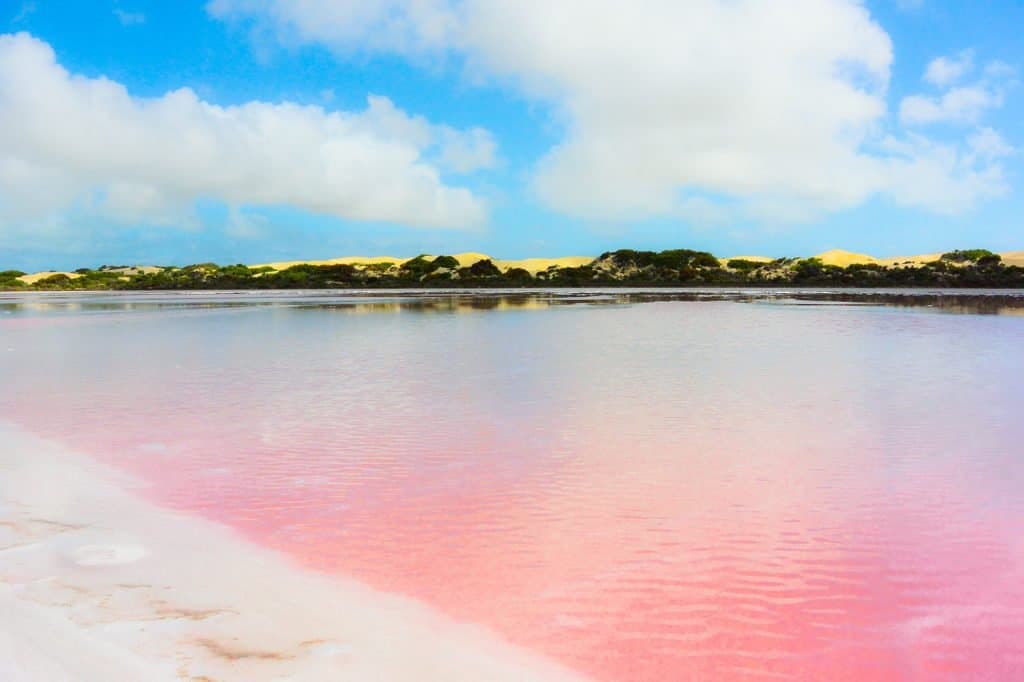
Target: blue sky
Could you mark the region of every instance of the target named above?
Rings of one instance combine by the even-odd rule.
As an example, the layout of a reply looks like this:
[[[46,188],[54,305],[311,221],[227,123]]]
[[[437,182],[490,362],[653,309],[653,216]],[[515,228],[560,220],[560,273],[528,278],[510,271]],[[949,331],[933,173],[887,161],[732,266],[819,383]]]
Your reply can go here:
[[[1002,250],[1024,249],[1024,172],[1023,5],[1015,0],[968,3],[927,0],[851,0],[651,2],[450,0],[215,0],[208,2],[0,0],[0,149],[0,266],[29,270],[118,263],[256,262],[291,258],[482,251],[503,257],[596,254],[609,248],[702,248],[723,255],[795,255],[839,247],[886,256],[976,246]]]

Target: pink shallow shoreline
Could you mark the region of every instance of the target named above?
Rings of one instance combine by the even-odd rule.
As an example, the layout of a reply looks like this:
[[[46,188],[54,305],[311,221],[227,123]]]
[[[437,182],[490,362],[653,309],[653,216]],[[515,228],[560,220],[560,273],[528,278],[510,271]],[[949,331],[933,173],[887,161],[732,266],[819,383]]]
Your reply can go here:
[[[0,679],[35,680],[187,679],[248,680],[294,679],[303,680],[583,680],[580,675],[504,641],[481,626],[456,623],[412,599],[378,592],[348,579],[322,576],[295,566],[283,556],[247,542],[231,530],[194,517],[166,511],[142,499],[138,481],[9,424],[0,421],[0,655]]]
[[[267,463],[288,479],[300,473],[310,484],[318,468],[305,460],[290,464],[274,452],[204,437],[194,457],[154,442],[135,455],[132,427],[105,437],[107,449],[89,443],[88,429],[52,433],[75,451],[12,430],[0,443],[30,440],[21,453],[48,449],[58,454],[59,470],[104,478],[139,494],[140,517],[178,519],[177,531],[147,530],[141,536],[168,539],[202,528],[219,532],[186,552],[203,558],[198,568],[231,566],[245,556],[280,563],[259,589],[275,595],[298,574],[333,586],[355,585],[357,595],[412,595],[408,602],[449,626],[452,619],[485,625],[502,649],[541,662],[556,672],[531,672],[527,679],[556,679],[571,674],[552,660],[603,680],[697,679],[740,680],[767,674],[794,679],[870,680],[961,679],[969,671],[986,670],[999,680],[1024,668],[1012,645],[1021,627],[1019,582],[1003,537],[1016,520],[984,514],[970,520],[979,543],[970,554],[922,534],[902,513],[847,520],[830,530],[805,528],[781,491],[774,516],[758,516],[778,544],[767,542],[749,516],[730,514],[727,504],[758,499],[754,490],[740,486],[722,499],[696,497],[690,505],[712,523],[685,525],[687,545],[665,534],[656,560],[616,571],[617,557],[641,540],[642,523],[620,510],[641,507],[667,518],[680,494],[714,476],[724,461],[709,460],[684,475],[634,461],[633,475],[673,483],[661,494],[613,485],[621,476],[613,461],[587,466],[588,488],[609,491],[584,528],[566,525],[574,516],[555,507],[538,523],[524,521],[523,528],[543,534],[530,541],[530,562],[517,566],[514,544],[483,542],[473,528],[496,529],[515,510],[529,507],[510,497],[486,517],[466,486],[432,501],[415,499],[366,510],[358,532],[343,538],[324,535],[339,522],[323,514],[331,500],[290,484],[277,490],[315,503],[318,516],[308,517],[266,488]],[[293,674],[291,659],[303,642],[325,639],[314,631],[263,646],[259,630],[249,648],[222,652],[290,652],[275,665]],[[788,485],[810,490],[799,481],[810,472],[801,458],[769,457],[765,457],[749,474],[771,475],[767,467],[786,460]],[[933,487],[941,517],[958,524],[956,490]],[[257,615],[273,607],[257,603],[242,609],[255,589],[233,596],[226,587],[231,610]],[[441,670],[409,679],[506,679],[500,676],[459,676],[468,663],[459,662],[457,671]],[[185,613],[229,610],[209,603],[186,601]],[[596,453],[617,443],[605,434],[582,451]],[[91,512],[87,502],[63,521],[77,524]],[[134,439],[147,444],[153,430],[135,425]],[[397,623],[384,621],[372,634],[387,637]],[[433,538],[402,554],[409,537]],[[367,663],[367,671],[385,670],[387,656]],[[240,660],[271,667],[270,658],[249,657]],[[382,679],[405,679],[409,672],[396,669]],[[310,658],[335,657],[333,644]],[[196,572],[196,563],[182,562],[175,571]],[[485,645],[458,648],[458,661],[465,650],[490,651]],[[202,644],[189,660],[208,660]],[[191,584],[181,594],[211,594]],[[490,661],[506,661],[506,653],[487,653]],[[210,546],[231,547],[212,559]],[[200,624],[215,625],[224,618],[218,613]],[[61,573],[67,570],[67,557],[57,552]],[[274,623],[288,621],[290,611],[273,616]],[[47,597],[51,603],[67,599],[60,591]],[[475,485],[488,481],[485,471],[477,471]],[[35,481],[49,480],[50,473],[35,471]],[[142,621],[164,620],[151,611]],[[322,679],[316,671],[297,679]],[[780,560],[802,567],[799,575]],[[911,578],[897,583],[887,573]],[[673,553],[687,560],[670,565]],[[514,594],[534,595],[516,602]],[[943,464],[933,461],[932,476]]]
[[[277,525],[261,518],[252,526],[212,509],[182,507],[180,513],[164,509],[167,480],[154,471],[128,473],[102,463],[104,453],[83,454],[0,422],[0,510],[16,522],[0,529],[0,543],[15,550],[0,553],[0,577],[14,586],[0,584],[0,612],[44,622],[34,640],[48,643],[57,632],[74,635],[63,660],[108,651],[97,665],[142,665],[177,678],[169,664],[185,659],[188,672],[218,679],[271,679],[286,673],[298,679],[535,680],[583,679],[552,661],[576,665],[590,635],[582,622],[557,621],[557,627],[576,629],[579,640],[563,639],[563,651],[547,646],[551,637],[516,638],[529,630],[509,618],[529,612],[506,598],[499,584],[485,584],[491,601],[445,610],[460,620],[482,623],[493,630],[457,624],[434,609],[434,603],[393,596],[390,586],[413,587],[406,594],[423,595],[416,581],[452,575],[450,568],[418,564],[423,574],[382,552],[372,567],[364,556],[354,563],[362,576],[377,574],[373,587],[347,579],[344,565],[311,561],[301,545],[277,542],[259,531]],[[986,658],[990,670],[1007,673],[1024,667],[1006,646],[1015,633],[1016,589],[1002,579],[982,585],[971,576],[969,555],[960,559],[961,581],[945,606],[907,609],[908,593],[890,584],[885,594],[861,584],[863,575],[884,570],[869,553],[841,558],[847,588],[818,590],[814,596],[819,624],[861,633],[843,645],[823,645],[800,610],[785,606],[806,601],[808,591],[781,583],[764,592],[764,604],[739,590],[746,584],[774,579],[768,565],[736,572],[734,558],[709,535],[706,551],[693,547],[704,566],[693,575],[665,573],[664,580],[693,581],[695,614],[708,624],[733,625],[709,641],[672,620],[643,640],[607,641],[605,666],[587,672],[603,680],[650,679],[652,640],[672,648],[670,678],[675,680],[685,668],[677,658],[689,656],[695,679],[734,680],[773,674],[794,679],[955,679],[979,659],[963,659],[952,644]],[[620,616],[645,626],[670,605],[668,591],[632,593]],[[567,585],[567,599],[580,590],[579,605],[619,606],[614,592],[602,595],[597,580]],[[376,531],[382,537],[419,528],[410,510],[392,509]],[[0,661],[15,660],[31,647],[0,619]],[[769,557],[738,527],[731,531],[733,552]],[[507,568],[474,566],[465,580],[517,579]],[[834,546],[836,538],[803,536],[795,525],[789,532],[801,556],[806,542]],[[136,635],[155,624],[176,636],[173,646]],[[911,562],[930,561],[910,546],[899,556],[910,575],[921,573]],[[776,646],[763,647],[764,614],[785,618],[772,625]],[[589,553],[574,552],[573,564],[595,565],[606,559],[591,546]],[[84,679],[79,675],[15,675],[14,679]],[[55,660],[43,647],[30,665],[52,664]],[[715,590],[718,612],[705,605],[708,586]],[[629,658],[646,677],[632,677],[623,666]],[[481,587],[448,587],[482,599]],[[899,537],[911,537],[894,517],[888,523]],[[568,558],[546,555],[552,564],[569,567]],[[563,534],[558,544],[572,550],[573,538]],[[717,576],[712,584],[699,583],[704,576]],[[821,563],[822,574],[838,572]],[[112,679],[97,671],[93,679]]]

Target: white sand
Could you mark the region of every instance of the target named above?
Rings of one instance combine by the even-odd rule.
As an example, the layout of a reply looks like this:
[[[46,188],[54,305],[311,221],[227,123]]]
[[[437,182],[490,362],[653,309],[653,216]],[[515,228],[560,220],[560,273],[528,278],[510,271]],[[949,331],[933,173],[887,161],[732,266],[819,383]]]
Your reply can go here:
[[[203,520],[162,510],[134,493],[141,485],[86,458],[0,421],[0,680],[355,680],[479,681],[580,680],[579,676],[505,642],[479,626],[457,624],[411,599],[380,593],[352,581],[331,578],[300,569],[281,556],[248,543],[229,530]]]

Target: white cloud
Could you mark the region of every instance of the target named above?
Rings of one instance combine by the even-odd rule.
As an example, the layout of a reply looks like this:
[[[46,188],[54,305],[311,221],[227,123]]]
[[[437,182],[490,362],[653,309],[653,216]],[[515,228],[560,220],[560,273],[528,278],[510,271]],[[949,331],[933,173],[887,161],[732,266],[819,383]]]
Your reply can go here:
[[[984,76],[989,79],[1006,80],[1013,78],[1016,74],[1016,70],[1008,64],[999,60],[995,60],[988,63],[984,70]]]
[[[973,69],[973,50],[963,50],[955,57],[940,57],[933,59],[927,66],[923,79],[939,87],[947,87],[968,73]]]
[[[340,52],[388,51],[418,58],[452,52],[463,59],[467,70],[511,85],[549,105],[565,136],[539,163],[532,186],[547,205],[571,214],[600,217],[660,215],[693,216],[693,202],[746,213],[806,216],[857,205],[876,193],[939,212],[951,210],[949,186],[956,187],[957,207],[1005,190],[1000,169],[971,154],[964,141],[936,144],[887,129],[891,41],[860,0],[693,0],[651,0],[641,3],[601,0],[214,0],[207,6],[212,15],[228,20],[246,22],[288,44],[316,42]],[[908,123],[953,116],[972,122],[998,102],[965,90],[943,99],[911,99],[906,105]],[[901,175],[924,169],[943,180],[931,189]],[[907,143],[898,154],[880,142],[888,135]],[[934,79],[952,79],[952,69],[935,67]]]
[[[114,8],[113,12],[123,26],[132,26],[144,24],[146,20],[146,15],[141,12],[126,11],[119,8]]]
[[[981,85],[955,88],[938,97],[919,95],[908,96],[903,99],[900,106],[900,119],[904,124],[917,125],[941,122],[966,123],[975,123],[990,109],[999,107],[1002,103],[1002,95]]]
[[[851,169],[861,165],[855,149],[881,114],[891,52],[889,40],[860,7],[849,3],[803,2],[795,16],[768,2],[652,2],[640,8],[615,2],[564,2],[548,7],[538,0],[478,3],[467,19],[467,39],[475,48],[476,58],[498,73],[514,78],[529,91],[555,102],[568,124],[567,137],[542,160],[535,182],[536,191],[550,205],[571,213],[594,216],[675,213],[686,189],[740,196],[783,196],[828,205],[848,205],[860,200],[867,177],[853,178],[844,170],[831,178],[821,172],[822,167]],[[513,42],[501,38],[509,34],[521,37]]]
[[[409,115],[397,108],[388,98],[372,95],[368,98],[369,106],[364,118],[372,129],[421,149],[432,149],[429,157],[446,170],[457,173],[467,173],[495,166],[497,144],[489,131],[481,128],[472,128],[464,131],[449,126],[432,124],[422,116]]]
[[[371,97],[365,111],[328,113],[319,107],[257,101],[224,108],[201,100],[187,87],[150,100],[131,96],[123,86],[107,79],[76,76],[59,66],[49,45],[26,34],[0,36],[0,218],[8,223],[55,215],[70,210],[97,212],[120,221],[175,224],[188,219],[196,199],[222,200],[231,206],[284,205],[349,219],[460,228],[482,222],[486,206],[467,189],[446,185],[429,155],[444,155],[451,135],[474,139],[477,131],[459,132],[404,113],[384,97]]]
[[[212,16],[223,19],[257,18],[260,27],[273,33],[283,43],[321,42],[340,50],[370,49],[392,51],[407,54],[447,47],[457,23],[456,11],[447,0],[209,0],[207,10]]]
[[[912,126],[940,123],[975,124],[990,110],[1003,106],[1006,83],[1013,74],[1012,68],[1002,62],[994,61],[987,64],[979,80],[968,85],[949,87],[973,69],[973,51],[966,50],[956,59],[940,57],[930,62],[924,75],[924,79],[940,87],[948,87],[946,91],[937,96],[918,94],[907,96],[901,101],[899,112],[901,123]]]
[[[445,128],[442,133],[442,139],[441,164],[455,172],[466,173],[481,169],[492,168],[497,164],[496,154],[497,144],[489,131],[481,128],[474,128],[465,132],[450,128]]]
[[[987,127],[978,130],[968,138],[967,143],[970,150],[976,157],[987,160],[1003,158],[1014,154],[1016,150],[997,132],[991,128]]]
[[[884,167],[886,194],[899,204],[910,206],[926,205],[935,212],[949,214],[961,213],[981,200],[998,198],[1010,191],[1002,166],[981,155],[968,144],[965,151],[962,145],[936,142],[921,135],[911,134],[902,139],[889,138],[884,143],[892,154]]]

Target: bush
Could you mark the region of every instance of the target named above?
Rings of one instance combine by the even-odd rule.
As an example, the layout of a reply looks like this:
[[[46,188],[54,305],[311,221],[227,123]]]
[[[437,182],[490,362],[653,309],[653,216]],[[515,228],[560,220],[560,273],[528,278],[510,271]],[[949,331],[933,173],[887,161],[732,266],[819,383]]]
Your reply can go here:
[[[984,249],[969,249],[967,250],[957,250],[943,254],[940,259],[944,261],[958,263],[965,263],[969,262],[976,263],[984,259],[990,262],[1001,262],[1001,257],[991,251]]]
[[[533,280],[533,278],[529,272],[523,268],[512,268],[503,274],[505,279],[511,285],[522,286],[530,284]]]
[[[443,255],[435,258],[431,263],[431,271],[441,268],[446,268],[451,270],[455,270],[459,268],[460,264],[458,260],[451,256]]]
[[[759,268],[765,264],[758,262],[745,259],[730,259],[727,263],[727,267],[731,269],[746,273],[748,273]]]
[[[502,275],[500,269],[494,265],[492,261],[488,259],[484,259],[475,263],[468,268],[471,277],[493,277]]]
[[[716,268],[720,267],[720,263],[716,257],[710,253],[704,252],[698,252],[693,257],[691,262],[695,267],[712,268]]]
[[[72,282],[71,278],[64,274],[55,274],[39,280],[35,283],[35,287],[39,288],[56,289],[61,289],[68,288]]]
[[[417,278],[430,272],[434,269],[433,265],[433,261],[427,259],[426,255],[420,255],[403,263],[400,267],[402,274],[407,277],[412,276]]]

